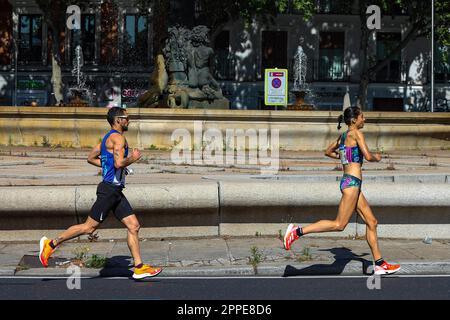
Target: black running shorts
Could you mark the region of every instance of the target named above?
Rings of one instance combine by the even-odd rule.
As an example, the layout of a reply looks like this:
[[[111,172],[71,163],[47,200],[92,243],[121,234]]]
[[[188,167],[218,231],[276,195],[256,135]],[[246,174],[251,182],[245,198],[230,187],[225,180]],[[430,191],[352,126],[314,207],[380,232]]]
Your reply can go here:
[[[122,192],[123,188],[122,187],[113,185],[105,182],[101,182],[97,188],[97,200],[93,205],[89,216],[97,222],[101,223],[105,220],[111,210],[113,212],[116,218],[120,221],[124,218],[132,214],[132,208],[125,196]]]

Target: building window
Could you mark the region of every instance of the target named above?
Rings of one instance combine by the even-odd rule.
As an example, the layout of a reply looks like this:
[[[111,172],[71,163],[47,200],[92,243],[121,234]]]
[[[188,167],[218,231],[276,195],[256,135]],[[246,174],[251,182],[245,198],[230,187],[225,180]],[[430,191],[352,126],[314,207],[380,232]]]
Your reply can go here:
[[[288,68],[287,57],[287,45],[288,33],[285,31],[262,31],[262,65],[261,76],[263,77],[265,73],[264,70],[268,68]]]
[[[404,111],[404,102],[402,98],[374,98],[373,101],[373,111],[395,111],[400,112]]]
[[[318,71],[318,81],[343,81],[346,75],[344,61],[344,54],[345,32],[320,32],[319,57],[319,61],[315,64]]]
[[[42,62],[42,15],[19,15],[19,44],[18,61],[23,64],[34,63]]]
[[[73,60],[75,56],[75,50],[78,43],[81,46],[83,54],[84,63],[93,63],[95,59],[95,15],[91,14],[83,14],[81,17],[81,33],[77,30],[71,30],[71,59]]]
[[[123,60],[124,64],[136,64],[145,65],[149,64],[148,57],[148,25],[147,16],[137,15],[125,15],[125,22],[124,45]]]
[[[377,35],[377,62],[385,60],[395,48],[401,40],[401,33],[383,33],[379,32]],[[400,82],[400,77],[401,55],[399,51],[392,59],[390,59],[388,64],[379,71],[376,75],[376,81],[381,82]]]
[[[232,58],[229,47],[230,45],[230,33],[228,30],[224,30],[219,33],[215,39],[214,45],[215,59],[215,78],[222,80],[231,80],[233,77],[233,70],[234,70]]]

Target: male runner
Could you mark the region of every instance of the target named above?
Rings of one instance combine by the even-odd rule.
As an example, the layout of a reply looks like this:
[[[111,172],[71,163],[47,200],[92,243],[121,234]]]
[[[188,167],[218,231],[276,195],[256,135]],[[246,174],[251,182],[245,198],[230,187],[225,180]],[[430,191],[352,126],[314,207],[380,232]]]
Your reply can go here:
[[[140,253],[138,232],[140,228],[136,215],[132,213],[132,208],[122,191],[125,186],[126,167],[137,161],[141,158],[141,153],[138,149],[134,149],[129,157],[128,154],[128,145],[123,133],[128,130],[129,120],[126,110],[118,107],[113,107],[108,111],[107,119],[112,129],[105,135],[101,143],[94,147],[90,153],[87,160],[90,164],[102,168],[103,181],[98,185],[97,192],[97,200],[93,205],[89,215],[85,223],[73,226],[66,230],[56,239],[50,240],[43,236],[40,241],[40,251],[39,258],[44,267],[48,267],[48,260],[55,250],[57,246],[68,240],[72,239],[81,235],[92,234],[106,218],[111,210],[117,219],[123,223],[128,229],[127,242],[134,261],[134,268],[133,279],[139,279],[156,276],[163,270],[160,268],[154,268],[143,263],[141,259]]]

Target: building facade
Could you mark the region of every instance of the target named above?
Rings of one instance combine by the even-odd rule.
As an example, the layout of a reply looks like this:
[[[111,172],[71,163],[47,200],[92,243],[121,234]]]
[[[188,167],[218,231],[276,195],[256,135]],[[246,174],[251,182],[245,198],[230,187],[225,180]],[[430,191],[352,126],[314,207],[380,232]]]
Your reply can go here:
[[[82,71],[86,79],[86,86],[92,91],[94,99],[93,104],[100,106],[112,105],[135,104],[136,98],[147,88],[153,65],[151,11],[141,13],[127,1],[97,1],[93,0],[89,8],[81,13],[81,32],[78,40],[82,47],[83,64]],[[49,27],[45,22],[41,11],[34,1],[26,1],[0,0],[2,15],[0,30],[3,45],[0,54],[0,105],[30,105],[33,100],[42,105],[56,104],[52,99],[51,75],[52,71],[51,40],[49,36]],[[68,89],[75,84],[73,73],[77,36],[76,31],[65,28],[60,52],[61,60],[61,70],[65,96]]]
[[[307,56],[307,84],[310,90],[305,100],[320,110],[341,110],[345,92],[349,93],[352,103],[356,102],[360,79],[360,53],[361,21],[353,8],[343,10],[338,1],[318,0],[316,13],[310,21],[305,21],[302,16],[291,9],[285,14],[276,16],[274,24],[267,25],[256,19],[250,24],[240,21],[227,23],[212,42],[216,56],[214,67],[214,73],[230,103],[232,109],[264,109],[269,107],[264,105],[264,68],[287,68],[293,80],[294,55],[300,45]],[[86,85],[93,94],[93,104],[99,106],[124,105],[128,107],[136,106],[137,97],[148,88],[153,65],[153,10],[139,11],[131,1],[115,0],[93,0],[88,9],[83,9],[81,17],[81,30],[79,34],[66,28],[60,50],[64,93],[76,83],[73,74],[76,44],[81,44]],[[48,26],[41,11],[34,1],[0,0],[0,105],[30,105],[34,100],[40,105],[52,105],[60,103],[52,96],[52,72],[51,39]],[[430,60],[431,40],[423,37],[412,41],[373,78],[369,86],[367,100],[368,110],[381,111],[426,111],[430,99],[431,67]],[[381,29],[374,34],[369,43],[368,49],[373,59],[380,60],[385,58],[396,43],[404,38],[408,29],[408,18],[399,12],[393,16],[382,16]],[[435,54],[435,101],[444,107],[450,98],[450,78],[449,63]],[[194,15],[201,15],[201,7],[195,5]],[[171,1],[172,8],[176,8],[176,1]]]

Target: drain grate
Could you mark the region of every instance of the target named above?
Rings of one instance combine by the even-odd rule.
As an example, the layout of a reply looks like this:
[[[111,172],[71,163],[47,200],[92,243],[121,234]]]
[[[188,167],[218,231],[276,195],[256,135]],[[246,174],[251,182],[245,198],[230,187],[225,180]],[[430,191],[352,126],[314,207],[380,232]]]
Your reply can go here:
[[[41,263],[38,256],[34,255],[24,255],[21,259],[17,267],[17,271],[21,270],[25,270],[33,268],[44,268]],[[66,263],[70,260],[63,258],[56,258],[51,257],[49,260],[49,264],[48,267],[52,268],[59,267],[65,263]]]

